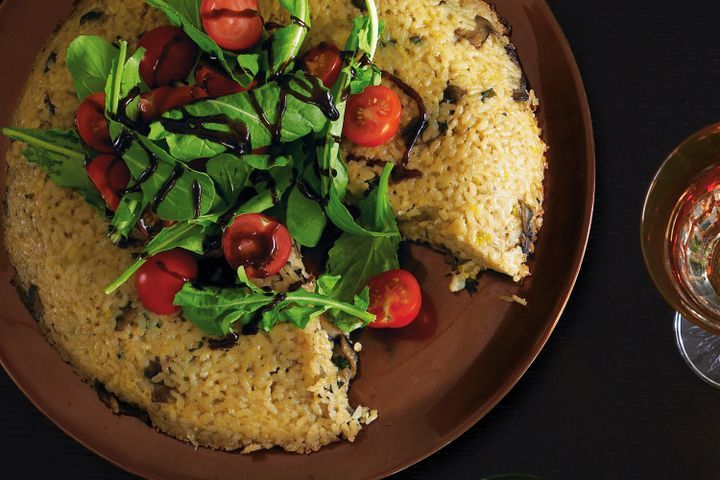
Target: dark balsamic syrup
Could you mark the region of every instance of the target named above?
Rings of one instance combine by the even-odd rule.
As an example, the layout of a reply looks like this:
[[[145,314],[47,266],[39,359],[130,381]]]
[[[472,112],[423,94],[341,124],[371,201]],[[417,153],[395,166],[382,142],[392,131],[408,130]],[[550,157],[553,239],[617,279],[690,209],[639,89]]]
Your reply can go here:
[[[419,93],[398,77],[383,69],[382,73],[386,76],[399,88],[416,102],[419,111],[419,115],[411,121],[404,133],[404,137],[406,142],[406,152],[402,161],[403,165],[407,165],[411,151],[422,134],[428,126],[428,116],[425,104]]]

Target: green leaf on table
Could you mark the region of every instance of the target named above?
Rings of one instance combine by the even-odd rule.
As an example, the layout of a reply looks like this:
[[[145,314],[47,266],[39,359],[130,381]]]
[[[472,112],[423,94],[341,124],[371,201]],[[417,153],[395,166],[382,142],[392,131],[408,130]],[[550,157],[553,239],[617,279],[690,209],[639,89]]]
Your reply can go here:
[[[300,188],[296,185],[290,192],[286,214],[286,225],[294,240],[303,246],[309,247],[313,247],[317,246],[327,224],[327,218],[321,205],[316,201],[303,194]]]
[[[397,254],[400,238],[398,227],[389,201],[388,188],[392,165],[387,165],[383,171],[377,188],[360,202],[361,222],[374,230],[390,235],[383,237],[373,237],[361,234],[343,233],[330,250],[328,262],[328,274],[338,276],[341,280],[327,293],[343,301],[350,300],[363,289],[371,278],[385,271],[400,268]]]
[[[267,147],[274,143],[273,134],[265,124],[275,125],[277,121],[277,108],[281,95],[281,86],[276,82],[272,82],[251,91],[235,94],[215,99],[201,100],[187,106],[182,111],[176,110],[166,113],[164,118],[152,124],[150,138],[154,140],[166,140],[172,156],[183,161],[190,161],[199,158],[211,158],[224,153],[228,153],[228,146],[218,139],[218,135],[233,135],[239,143],[250,139],[250,145],[236,145],[244,147],[249,151]],[[329,124],[329,120],[318,106],[300,100],[291,94],[287,96],[287,104],[282,113],[281,127],[279,143],[290,143],[311,133],[321,131]],[[298,72],[293,79],[288,80],[288,88],[299,95],[306,98],[310,93],[311,85],[303,72]],[[183,121],[183,111],[193,118],[192,122],[200,128],[192,128],[192,133],[187,133],[187,121]],[[264,119],[261,119],[254,105],[255,100],[263,113]]]
[[[146,0],[149,5],[162,11],[167,17],[171,23],[182,28],[187,35],[196,43],[201,50],[217,60],[233,79],[245,87],[249,86],[260,70],[261,54],[257,52],[238,54],[224,50],[210,37],[203,30],[200,9],[201,0]]]
[[[98,36],[86,35],[81,35],[71,42],[67,50],[66,65],[73,78],[73,84],[79,99],[83,100],[91,94],[104,91],[107,79],[110,74],[113,62],[118,58],[119,49],[103,38]]]
[[[6,137],[26,144],[23,154],[28,161],[42,168],[57,185],[76,190],[92,205],[102,212],[105,212],[105,203],[97,189],[89,178],[85,166],[87,153],[75,131],[71,130],[43,130],[16,128],[5,128],[1,131]]]

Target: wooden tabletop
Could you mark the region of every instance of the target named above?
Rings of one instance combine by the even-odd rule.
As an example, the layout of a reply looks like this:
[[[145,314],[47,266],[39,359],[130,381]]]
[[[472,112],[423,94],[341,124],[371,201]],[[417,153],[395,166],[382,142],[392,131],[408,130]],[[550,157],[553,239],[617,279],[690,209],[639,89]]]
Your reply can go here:
[[[681,140],[706,125],[720,120],[720,3],[714,0],[694,0],[690,2],[549,0],[570,41],[583,74],[592,110],[597,145],[598,175],[596,212],[587,257],[575,291],[555,334],[528,373],[495,410],[462,437],[436,455],[396,476],[409,479],[476,479],[496,473],[530,473],[549,479],[720,479],[720,393],[692,375],[675,349],[672,327],[672,312],[655,290],[646,273],[640,252],[638,226],[644,192],[661,161]],[[75,443],[34,408],[3,372],[0,377],[0,457],[5,479],[116,479],[133,478]]]

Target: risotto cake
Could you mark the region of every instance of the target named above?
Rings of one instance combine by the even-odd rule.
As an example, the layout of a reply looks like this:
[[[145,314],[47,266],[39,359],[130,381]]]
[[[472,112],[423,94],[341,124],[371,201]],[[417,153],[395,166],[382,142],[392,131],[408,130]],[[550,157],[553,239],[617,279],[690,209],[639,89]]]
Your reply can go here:
[[[195,445],[246,452],[279,446],[291,452],[308,453],[340,439],[352,440],[377,414],[364,406],[351,407],[348,398],[348,373],[333,362],[335,333],[316,318],[303,331],[289,324],[278,324],[272,332],[241,337],[235,349],[209,350],[202,332],[179,315],[158,317],[143,309],[132,286],[127,284],[109,296],[102,290],[133,262],[133,250],[112,249],[105,220],[77,194],[54,184],[43,171],[23,159],[21,144],[12,144],[8,152],[7,206],[4,227],[10,258],[17,271],[16,283],[48,339],[86,381],[145,412],[157,429]],[[426,106],[428,125],[406,160],[406,139],[400,137],[385,146],[369,149],[343,143],[352,179],[351,192],[359,196],[389,160],[401,166],[390,193],[403,235],[450,252],[459,260],[452,289],[461,289],[466,279],[489,267],[518,279],[530,274],[525,264],[542,221],[544,147],[533,111],[537,101],[527,86],[505,27],[490,6],[477,0],[418,1],[384,0],[378,2],[385,29],[375,63],[403,80],[423,98],[419,103],[387,78],[383,82],[397,90],[404,104],[403,125],[407,126],[421,114],[420,103]],[[81,0],[39,55],[13,124],[27,128],[71,128],[78,102],[64,58],[69,43],[80,34],[99,35],[111,41],[123,37],[134,47],[142,33],[168,20],[141,0]],[[306,46],[329,40],[341,46],[359,9],[353,1],[310,0],[313,22]],[[276,280],[275,289],[306,279],[301,260],[297,254]],[[285,22],[277,1],[260,1],[265,20]]]

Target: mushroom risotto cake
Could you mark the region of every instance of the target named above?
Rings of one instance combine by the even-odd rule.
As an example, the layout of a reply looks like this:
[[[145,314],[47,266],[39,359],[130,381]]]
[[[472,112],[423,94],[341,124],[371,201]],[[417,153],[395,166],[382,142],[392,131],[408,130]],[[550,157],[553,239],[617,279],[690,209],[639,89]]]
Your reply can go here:
[[[397,262],[400,239],[424,242],[453,256],[451,290],[459,290],[486,268],[520,279],[530,274],[526,264],[541,225],[546,148],[533,112],[538,102],[526,82],[507,29],[492,7],[478,0],[260,0],[80,0],[37,59],[12,126],[3,133],[14,140],[7,153],[8,175],[4,230],[18,288],[49,341],[118,414],[131,406],[159,430],[197,446],[247,452],[279,446],[291,452],[308,453],[341,439],[354,440],[362,427],[378,417],[371,408],[349,404],[348,389],[357,369],[359,347],[348,334],[363,327],[401,327],[413,321],[422,306],[419,283]],[[330,238],[325,264],[311,270],[302,257],[320,248]]]

